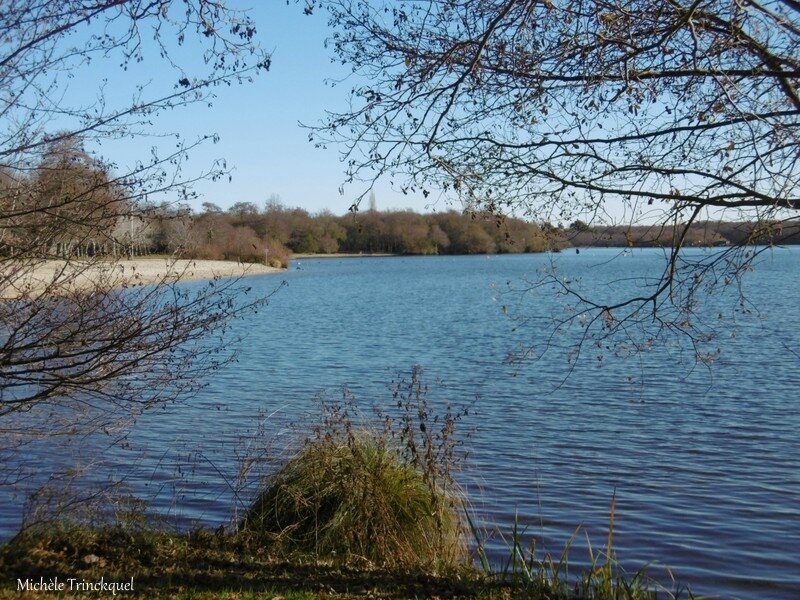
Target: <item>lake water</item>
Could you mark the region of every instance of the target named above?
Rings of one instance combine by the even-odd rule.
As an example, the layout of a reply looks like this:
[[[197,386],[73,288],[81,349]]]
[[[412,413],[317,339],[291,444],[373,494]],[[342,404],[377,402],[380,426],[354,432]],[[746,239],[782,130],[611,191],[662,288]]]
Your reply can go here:
[[[710,320],[725,312],[712,347],[722,352],[709,368],[697,364],[693,350],[669,344],[627,359],[589,345],[571,372],[568,352],[578,328],[549,339],[549,351],[537,360],[508,362],[509,354],[523,348],[544,349],[551,329],[550,320],[564,315],[566,299],[544,288],[532,296],[505,293],[508,282],[518,288],[554,262],[560,276],[606,299],[636,290],[637,276],[657,276],[665,258],[659,250],[636,250],[625,256],[612,249],[585,249],[580,254],[303,260],[283,276],[252,278],[249,282],[259,291],[272,291],[283,277],[288,284],[275,294],[268,308],[236,324],[233,332],[242,335],[238,361],[216,375],[198,398],[142,417],[129,439],[132,449],[108,452],[104,471],[124,480],[136,494],[150,498],[151,507],[184,526],[191,520],[213,526],[230,520],[237,458],[262,415],[272,456],[278,456],[297,434],[285,424],[313,410],[318,392],[335,399],[344,384],[362,404],[391,402],[390,383],[420,364],[433,402],[443,399],[473,407],[463,426],[476,429],[468,443],[472,455],[459,477],[482,520],[507,532],[516,518],[537,541],[537,546],[557,555],[579,525],[597,550],[605,544],[611,500],[616,493],[615,548],[624,567],[634,570],[652,561],[669,566],[678,580],[690,584],[695,592],[730,598],[800,598],[800,393],[800,250],[777,249],[760,255],[755,270],[744,277],[744,295],[759,312],[737,312],[734,330],[726,317],[736,297],[722,293],[703,309]],[[7,537],[18,523],[22,494],[33,482],[17,485],[17,498],[0,503],[0,531]],[[24,460],[67,467],[73,460],[38,446]],[[488,547],[495,558],[504,552],[498,536]],[[666,576],[654,565],[653,575]]]

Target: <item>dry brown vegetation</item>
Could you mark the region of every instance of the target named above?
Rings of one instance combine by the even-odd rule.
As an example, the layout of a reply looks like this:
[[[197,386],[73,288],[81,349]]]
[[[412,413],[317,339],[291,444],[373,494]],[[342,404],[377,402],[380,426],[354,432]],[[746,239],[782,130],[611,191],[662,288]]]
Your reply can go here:
[[[674,226],[654,225],[643,225],[591,226],[579,220],[572,223],[563,233],[565,240],[573,246],[628,247],[660,247],[671,248],[676,242],[678,236],[685,235],[682,243],[686,246],[727,246],[755,244],[769,245],[800,244],[800,223],[792,223],[704,221],[691,224],[683,234],[683,223]]]
[[[186,255],[207,258],[263,262],[267,249],[270,263],[280,261],[283,265],[289,253],[305,253],[332,254],[337,252],[427,255],[542,252],[562,243],[536,224],[513,218],[500,219],[487,213],[462,213],[454,211],[426,214],[409,211],[370,211],[339,216],[326,212],[314,215],[300,208],[291,209],[272,203],[262,210],[249,203],[239,203],[227,211],[216,208],[198,215],[170,213],[166,212],[155,225],[153,252],[182,252]]]

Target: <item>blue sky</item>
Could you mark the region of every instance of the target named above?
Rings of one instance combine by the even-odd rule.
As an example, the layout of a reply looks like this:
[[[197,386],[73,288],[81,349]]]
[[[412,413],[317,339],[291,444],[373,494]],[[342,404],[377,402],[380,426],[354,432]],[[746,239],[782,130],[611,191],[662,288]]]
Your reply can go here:
[[[219,135],[218,143],[207,143],[193,150],[185,170],[188,175],[206,170],[218,159],[224,159],[232,172],[232,180],[199,181],[194,188],[201,196],[190,204],[198,212],[205,201],[227,208],[237,202],[251,202],[261,207],[267,199],[277,195],[285,206],[303,208],[314,214],[327,209],[335,214],[345,213],[359,194],[365,191],[364,184],[352,184],[339,191],[346,177],[339,147],[316,148],[308,140],[309,131],[298,123],[313,124],[321,122],[327,110],[346,110],[349,89],[357,84],[348,68],[331,61],[331,50],[325,48],[325,40],[331,33],[324,10],[305,15],[303,0],[229,0],[228,6],[247,12],[257,25],[257,44],[272,54],[271,70],[261,73],[253,83],[216,88],[212,106],[201,103],[161,113],[145,131],[151,135],[115,140],[104,140],[101,146],[88,148],[118,166],[117,173],[129,173],[137,161],[149,159],[151,146],[159,146],[161,156],[174,148],[174,139],[164,134],[177,133],[189,142],[203,135]],[[58,76],[64,104],[91,105],[101,94],[110,105],[129,107],[139,86],[144,86],[143,96],[155,99],[173,93],[180,78],[199,76],[204,70],[199,42],[188,35],[186,45],[170,47],[168,56],[181,67],[177,69],[158,56],[158,49],[150,40],[151,32],[143,31],[144,60],[121,71],[119,55],[93,58],[91,64]],[[374,190],[378,209],[411,209],[420,212],[461,209],[460,205],[448,205],[435,191],[426,199],[420,195],[405,195],[392,189],[387,178],[377,183]],[[178,200],[175,195],[151,196],[150,200],[157,203]],[[638,217],[626,214],[619,205],[611,217],[624,220]],[[70,126],[60,121],[49,124],[53,130]],[[591,215],[576,214],[572,216],[591,220]],[[174,31],[164,35],[174,41]]]
[[[176,132],[189,141],[203,134],[218,134],[220,141],[194,150],[187,171],[196,173],[208,168],[217,159],[225,159],[232,170],[233,180],[203,181],[194,186],[201,196],[191,204],[197,210],[203,201],[212,202],[226,208],[243,200],[260,205],[276,194],[286,206],[304,208],[314,213],[325,209],[342,215],[364,187],[356,185],[345,187],[344,194],[338,192],[346,176],[338,148],[317,149],[308,140],[308,131],[298,123],[314,124],[323,119],[326,110],[345,109],[349,89],[359,82],[350,80],[346,68],[331,62],[331,51],[323,46],[330,33],[324,11],[305,16],[303,0],[230,0],[228,6],[248,11],[258,27],[257,42],[272,54],[272,68],[250,84],[218,88],[212,106],[194,105],[163,113],[149,127],[150,136],[104,141],[102,146],[89,148],[118,166],[118,173],[126,173],[139,160],[147,160],[151,145],[160,145],[163,151],[174,147],[174,140],[162,134]],[[202,68],[197,41],[189,38],[185,46],[172,48],[170,55],[187,70],[177,71],[159,57],[153,43],[144,40],[144,61],[123,72],[119,67],[120,56],[95,57],[90,65],[45,75],[59,78],[58,94],[52,101],[63,106],[90,105],[102,95],[112,106],[128,106],[139,85],[145,85],[144,96],[157,98],[174,91],[179,77],[196,75]],[[375,186],[378,209],[444,210],[451,207],[440,200],[431,207],[436,192],[428,199],[404,195],[391,189],[386,179]],[[652,222],[663,215],[637,212],[631,213],[618,201],[605,205],[612,220]],[[47,124],[51,131],[76,126],[60,117]],[[156,202],[176,200],[175,196],[150,197]],[[337,87],[330,87],[325,80],[343,80]],[[591,220],[591,214],[574,214],[570,216]]]
[[[272,67],[252,83],[218,89],[212,107],[194,106],[163,113],[153,124],[154,131],[178,132],[188,140],[210,132],[218,134],[221,141],[193,150],[188,167],[192,170],[202,169],[218,158],[224,158],[233,170],[233,181],[201,182],[194,188],[204,196],[192,204],[197,210],[203,201],[213,202],[225,208],[239,201],[251,201],[261,206],[268,197],[277,193],[285,205],[302,207],[313,213],[326,209],[338,214],[346,212],[361,187],[349,187],[342,196],[338,191],[345,177],[337,148],[318,149],[308,142],[308,131],[299,126],[297,122],[316,123],[323,117],[326,109],[344,107],[351,81],[331,88],[324,80],[344,77],[347,73],[340,65],[332,64],[324,42],[329,33],[326,14],[303,15],[303,4],[274,1],[232,0],[228,5],[247,10],[256,23],[259,44],[272,53]],[[68,83],[68,97],[82,101],[97,96],[98,85],[105,79],[109,81],[104,94],[111,100],[128,102],[137,84],[146,83],[152,93],[175,85],[176,73],[154,55],[155,49],[145,49],[145,59],[141,66],[134,66],[124,73],[119,69],[119,59],[95,60],[89,68],[73,73]],[[119,164],[120,170],[147,155],[149,144],[162,142],[141,138],[136,140],[106,142],[98,151],[104,158]],[[378,208],[426,210],[429,200],[393,192],[387,182],[380,182],[375,190]],[[179,58],[192,63],[192,46],[179,49]]]

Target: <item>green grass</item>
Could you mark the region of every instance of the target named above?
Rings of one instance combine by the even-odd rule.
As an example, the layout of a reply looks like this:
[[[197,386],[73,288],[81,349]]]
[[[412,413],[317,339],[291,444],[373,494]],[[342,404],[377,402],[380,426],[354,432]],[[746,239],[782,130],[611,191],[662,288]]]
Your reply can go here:
[[[366,432],[325,438],[308,444],[268,481],[266,489],[259,495],[242,523],[241,530],[267,545],[288,552],[324,558],[335,557],[346,563],[366,561],[371,565],[386,567],[416,567],[434,572],[467,564],[469,560],[460,517],[453,500],[382,438]]]
[[[80,527],[66,527],[58,529],[40,530],[0,547],[0,598],[25,598],[16,589],[16,578],[58,577],[62,580],[71,577],[89,580],[124,581],[134,578],[134,596],[149,598],[257,598],[378,597],[392,598],[467,595],[468,591],[458,577],[438,577],[421,570],[374,568],[364,565],[356,568],[295,554],[289,559],[253,545],[251,538],[234,533],[201,531],[185,534],[146,530],[132,531],[117,527],[94,530]],[[72,597],[87,597],[93,594],[73,594]]]
[[[696,598],[688,588],[677,583],[669,569],[664,567],[670,586],[652,577],[649,572],[655,565],[646,565],[630,574],[620,565],[613,549],[614,528],[616,512],[616,494],[611,501],[606,547],[599,551],[595,551],[587,534],[586,540],[590,563],[588,568],[578,572],[570,566],[570,553],[580,533],[580,528],[576,530],[559,555],[554,556],[549,553],[538,554],[535,537],[530,535],[526,544],[526,529],[520,528],[516,518],[509,535],[499,535],[506,548],[505,559],[498,565],[492,565],[484,551],[484,539],[472,520],[468,511],[464,511],[476,544],[479,567],[487,579],[500,582],[516,592],[528,594],[531,598],[565,599],[632,600],[678,600],[683,597],[691,600]]]
[[[652,598],[657,596],[629,595],[626,590],[609,596],[599,588],[577,590],[564,584],[554,588],[545,581],[533,582],[499,573],[488,576],[475,569],[462,569],[440,576],[421,569],[380,568],[363,565],[358,568],[298,555],[288,559],[250,545],[250,541],[236,534],[199,531],[189,534],[146,531],[133,532],[118,528],[91,530],[80,528],[64,528],[21,538],[0,548],[0,598],[36,598],[39,594],[20,594],[16,588],[16,578],[74,577],[91,581],[104,577],[106,581],[125,581],[134,578],[134,594],[125,593],[122,597],[243,600],[254,598],[302,599],[307,598],[536,598],[543,599],[596,598]],[[66,598],[97,597],[89,592],[61,595]],[[85,559],[90,556],[98,558],[92,564]]]
[[[302,599],[309,598],[456,598],[498,599],[527,598],[538,600],[670,600],[694,597],[673,583],[670,589],[650,577],[645,568],[628,575],[617,562],[613,550],[614,501],[606,547],[595,553],[589,544],[590,567],[580,574],[570,567],[569,556],[578,531],[558,556],[537,555],[534,539],[516,525],[503,539],[507,548],[506,558],[493,566],[482,551],[482,538],[470,521],[476,539],[476,564],[456,566],[443,570],[429,563],[396,561],[378,565],[365,559],[355,564],[351,556],[303,552],[294,547],[289,551],[283,543],[271,544],[251,531],[200,530],[181,534],[167,531],[117,525],[98,528],[64,525],[39,526],[0,547],[0,600],[35,598],[49,594],[20,593],[15,585],[18,578],[76,578],[85,580],[128,581],[134,578],[134,592],[121,596],[161,599],[217,599],[241,600],[264,598]],[[99,597],[91,593],[75,593],[58,596],[65,598]]]
[[[524,544],[525,532],[514,527],[506,538],[508,556],[495,567],[464,566],[443,572],[421,566],[379,566],[363,560],[359,565],[332,557],[325,558],[296,551],[286,554],[283,549],[258,543],[250,533],[200,530],[183,534],[147,529],[129,529],[119,526],[94,529],[82,526],[61,526],[33,530],[0,547],[0,598],[35,598],[49,595],[17,592],[16,578],[59,577],[63,582],[68,576],[95,582],[102,576],[107,581],[127,581],[134,577],[134,593],[116,597],[243,600],[262,598],[306,599],[311,598],[470,598],[486,599],[527,598],[543,600],[629,600],[693,598],[688,592],[676,593],[650,579],[644,569],[629,575],[621,569],[608,547],[591,555],[593,566],[582,574],[571,573],[569,561],[570,543],[559,556],[537,558],[534,544]],[[91,592],[59,595],[63,598],[99,597]]]

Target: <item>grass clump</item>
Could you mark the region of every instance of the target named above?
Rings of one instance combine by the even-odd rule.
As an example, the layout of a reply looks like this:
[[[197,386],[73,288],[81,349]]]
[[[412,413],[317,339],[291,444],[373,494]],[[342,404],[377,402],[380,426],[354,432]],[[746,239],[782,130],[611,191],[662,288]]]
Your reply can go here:
[[[460,519],[450,500],[440,489],[430,485],[416,467],[401,460],[397,452],[386,445],[384,440],[367,433],[360,433],[348,440],[325,439],[307,445],[299,455],[289,461],[269,482],[267,487],[256,499],[245,519],[243,529],[264,536],[286,549],[319,556],[363,558],[375,564],[452,566],[465,558]]]
[[[372,565],[421,568],[435,571],[470,563],[457,489],[450,476],[451,443],[455,414],[445,415],[441,421],[429,418],[424,388],[419,384],[419,370],[414,370],[408,390],[395,389],[398,411],[395,419],[384,414],[367,425],[359,418],[346,393],[343,404],[323,405],[323,422],[295,456],[269,477],[242,522],[240,529],[281,550],[347,562],[366,560]]]

